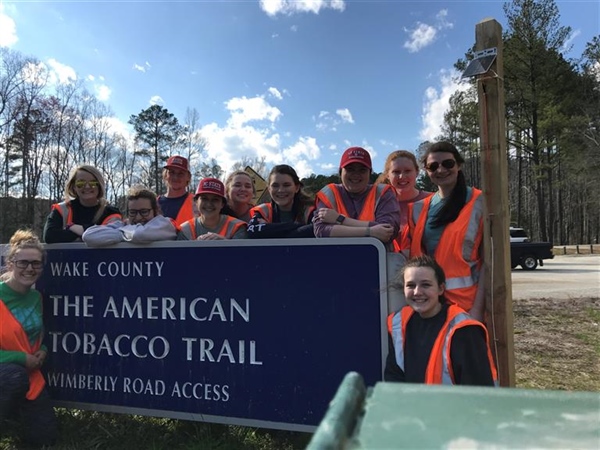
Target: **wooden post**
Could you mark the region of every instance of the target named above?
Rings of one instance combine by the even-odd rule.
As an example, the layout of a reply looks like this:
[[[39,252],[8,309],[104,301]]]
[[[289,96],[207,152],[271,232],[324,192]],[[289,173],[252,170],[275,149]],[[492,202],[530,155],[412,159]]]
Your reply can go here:
[[[508,197],[508,174],[503,73],[503,47],[501,26],[495,19],[485,19],[476,25],[476,42],[475,51],[497,48],[497,57],[487,73],[478,76],[477,81],[480,119],[480,130],[482,187],[485,201],[484,244],[484,258],[486,282],[486,299],[487,323],[492,349],[496,357],[500,385],[515,387],[514,340],[509,230],[510,222],[510,211]]]

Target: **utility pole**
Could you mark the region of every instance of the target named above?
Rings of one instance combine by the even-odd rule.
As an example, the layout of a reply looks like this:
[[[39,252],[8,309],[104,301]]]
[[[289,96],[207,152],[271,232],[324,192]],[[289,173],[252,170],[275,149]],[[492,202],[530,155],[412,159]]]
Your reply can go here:
[[[515,387],[514,340],[509,228],[510,224],[510,210],[508,196],[508,174],[503,71],[503,46],[501,25],[495,19],[485,19],[476,25],[476,52],[492,54],[495,48],[495,57],[488,70],[477,75],[481,153],[482,188],[485,201],[484,240],[484,260],[486,281],[485,292],[487,317],[486,322],[490,337],[490,343],[496,359],[500,386]]]

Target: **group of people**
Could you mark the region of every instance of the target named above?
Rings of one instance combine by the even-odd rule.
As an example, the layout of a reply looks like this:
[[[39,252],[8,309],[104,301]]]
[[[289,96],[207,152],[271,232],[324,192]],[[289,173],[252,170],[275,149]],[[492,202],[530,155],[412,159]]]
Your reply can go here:
[[[372,237],[381,241],[389,251],[402,253],[408,259],[395,280],[406,297],[406,305],[388,317],[389,352],[385,373],[385,380],[425,383],[495,385],[497,378],[486,329],[482,322],[484,311],[484,276],[482,263],[483,197],[480,190],[467,186],[462,167],[464,160],[454,145],[443,141],[429,145],[419,162],[437,189],[435,193],[421,191],[416,184],[420,168],[414,153],[396,150],[387,157],[383,171],[374,184],[370,182],[373,170],[370,153],[362,147],[350,147],[343,153],[339,167],[340,182],[327,185],[317,193],[314,200],[303,191],[303,185],[294,169],[284,164],[273,167],[268,178],[269,203],[252,205],[255,189],[252,178],[244,171],[232,172],[224,182],[212,177],[201,179],[194,193],[190,192],[191,175],[188,160],[180,155],[169,158],[162,173],[168,192],[159,196],[143,186],[133,186],[128,193],[126,215],[107,203],[104,177],[94,166],[82,165],[73,169],[66,184],[64,201],[53,205],[43,231],[43,241],[49,244],[82,241],[91,246],[106,246],[122,242],[143,243],[165,240],[200,240],[297,237]],[[20,230],[13,236],[6,259],[6,270],[0,282],[0,322],[5,325],[0,330],[0,422],[17,402],[27,414],[42,414],[47,432],[27,437],[49,441],[55,438],[54,417],[48,406],[41,369],[48,351],[42,344],[41,297],[33,287],[44,265],[44,249],[32,232]]]

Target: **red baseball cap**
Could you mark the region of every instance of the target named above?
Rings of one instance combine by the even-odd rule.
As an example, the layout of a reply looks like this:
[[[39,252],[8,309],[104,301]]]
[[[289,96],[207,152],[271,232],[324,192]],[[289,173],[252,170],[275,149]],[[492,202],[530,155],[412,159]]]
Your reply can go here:
[[[352,163],[359,163],[365,166],[370,169],[372,169],[372,164],[370,155],[368,151],[361,147],[351,147],[346,149],[342,156],[340,164],[340,168],[343,168]]]
[[[203,179],[199,182],[195,195],[195,198],[201,194],[213,194],[218,195],[225,199],[225,187],[223,183],[219,179],[215,178],[208,177]]]
[[[176,156],[171,156],[167,161],[166,166],[165,164],[164,168],[175,168],[183,170],[190,172],[189,168],[189,164],[188,160],[184,157],[183,156],[175,155]]]

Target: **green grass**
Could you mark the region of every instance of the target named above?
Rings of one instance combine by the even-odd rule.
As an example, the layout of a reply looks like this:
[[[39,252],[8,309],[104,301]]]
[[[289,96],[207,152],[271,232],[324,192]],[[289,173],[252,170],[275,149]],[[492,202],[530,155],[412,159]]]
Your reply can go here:
[[[515,332],[515,359],[517,387],[543,389],[592,391],[600,391],[600,379],[597,374],[600,373],[600,298],[577,298],[565,300],[545,299],[515,300],[513,305]]]
[[[70,410],[59,408],[57,412],[60,430],[60,440],[52,450],[93,450],[97,449],[126,450],[146,449],[151,450],[167,449],[198,450],[291,450],[304,448],[310,439],[310,434],[260,429],[245,427],[202,423],[170,419],[75,410]],[[1,430],[0,449],[6,450],[21,449],[20,442],[14,430]]]

